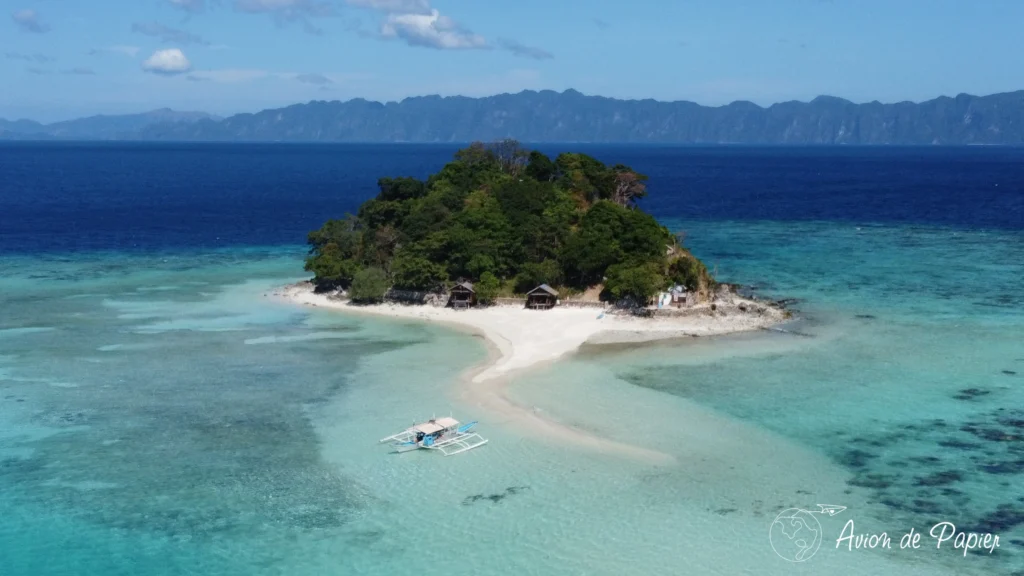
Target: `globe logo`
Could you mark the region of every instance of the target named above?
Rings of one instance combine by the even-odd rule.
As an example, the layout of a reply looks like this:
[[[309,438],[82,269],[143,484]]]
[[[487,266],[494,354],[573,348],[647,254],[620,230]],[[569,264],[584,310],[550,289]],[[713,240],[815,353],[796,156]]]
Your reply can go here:
[[[769,536],[772,547],[776,554],[785,560],[792,562],[803,562],[811,558],[818,550],[822,541],[822,528],[818,520],[812,512],[797,508],[791,508],[780,512],[771,525]]]

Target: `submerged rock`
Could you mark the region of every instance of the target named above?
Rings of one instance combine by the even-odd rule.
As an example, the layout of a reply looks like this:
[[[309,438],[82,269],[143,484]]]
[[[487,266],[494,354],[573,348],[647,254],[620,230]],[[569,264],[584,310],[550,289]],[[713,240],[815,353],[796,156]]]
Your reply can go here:
[[[954,398],[960,400],[972,400],[979,397],[991,394],[991,391],[977,388],[968,388],[960,391]]]
[[[915,485],[920,486],[939,486],[961,481],[963,477],[961,473],[957,471],[942,471],[923,477],[919,477],[915,479]]]

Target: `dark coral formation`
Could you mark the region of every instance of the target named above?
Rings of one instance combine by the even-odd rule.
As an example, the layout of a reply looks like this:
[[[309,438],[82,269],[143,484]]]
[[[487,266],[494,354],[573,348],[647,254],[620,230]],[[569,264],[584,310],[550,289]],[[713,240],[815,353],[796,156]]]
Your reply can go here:
[[[496,504],[502,501],[507,497],[518,494],[529,487],[523,486],[512,486],[505,489],[505,491],[491,494],[476,494],[466,497],[463,502],[463,505],[470,505],[482,501],[489,501],[494,504]]]
[[[1000,551],[1001,561],[1016,563],[1022,560],[1009,543],[1024,542],[1024,410],[999,408],[978,414],[957,427],[943,420],[931,420],[909,423],[882,432],[852,437],[840,433],[844,448],[834,458],[853,472],[848,484],[872,491],[874,501],[887,507],[898,521],[926,527],[941,521],[953,521],[960,530],[1000,535],[1004,543]],[[961,393],[973,399],[985,395],[987,391],[968,389]]]

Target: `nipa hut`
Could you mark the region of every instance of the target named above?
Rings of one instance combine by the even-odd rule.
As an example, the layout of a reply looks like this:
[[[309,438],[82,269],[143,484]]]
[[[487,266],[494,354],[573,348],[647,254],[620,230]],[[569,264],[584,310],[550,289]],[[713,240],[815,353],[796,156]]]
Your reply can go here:
[[[476,296],[475,291],[471,282],[460,282],[451,289],[449,298],[448,305],[454,308],[468,308],[476,305]]]
[[[546,284],[542,284],[534,289],[527,293],[527,307],[531,309],[551,309],[557,304],[558,292]]]

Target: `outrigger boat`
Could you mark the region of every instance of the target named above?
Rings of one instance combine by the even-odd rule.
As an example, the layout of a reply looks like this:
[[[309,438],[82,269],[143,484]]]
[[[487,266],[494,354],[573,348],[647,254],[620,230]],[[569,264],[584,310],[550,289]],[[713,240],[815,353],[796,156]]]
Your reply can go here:
[[[458,454],[486,444],[489,441],[471,430],[477,425],[476,420],[467,424],[463,424],[451,417],[430,419],[426,422],[416,424],[400,433],[381,439],[379,443],[390,443],[398,453],[420,449],[439,450],[446,456]]]

